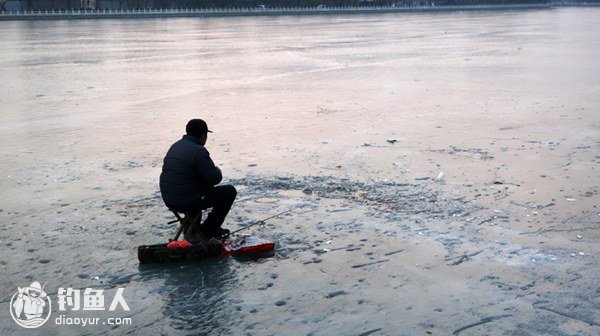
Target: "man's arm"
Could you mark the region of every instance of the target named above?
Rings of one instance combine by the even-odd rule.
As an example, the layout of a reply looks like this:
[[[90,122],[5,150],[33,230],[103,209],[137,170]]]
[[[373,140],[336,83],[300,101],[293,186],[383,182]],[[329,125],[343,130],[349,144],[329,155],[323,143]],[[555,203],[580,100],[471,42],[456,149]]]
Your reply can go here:
[[[195,157],[194,163],[197,171],[200,175],[202,179],[207,185],[211,187],[220,183],[222,179],[222,174],[220,168],[216,167],[210,156],[209,152],[204,148],[198,151]]]

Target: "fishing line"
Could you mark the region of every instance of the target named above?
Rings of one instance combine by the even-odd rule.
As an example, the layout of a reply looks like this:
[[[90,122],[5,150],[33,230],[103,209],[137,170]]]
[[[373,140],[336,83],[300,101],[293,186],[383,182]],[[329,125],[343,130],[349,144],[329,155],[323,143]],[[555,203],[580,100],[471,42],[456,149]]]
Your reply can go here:
[[[261,220],[255,222],[249,225],[242,228],[229,233],[229,235],[232,235],[243,230],[245,230],[249,228],[258,224],[264,224],[264,222],[268,220],[279,216],[290,212],[296,209],[297,208],[293,208],[287,210],[271,216]]]

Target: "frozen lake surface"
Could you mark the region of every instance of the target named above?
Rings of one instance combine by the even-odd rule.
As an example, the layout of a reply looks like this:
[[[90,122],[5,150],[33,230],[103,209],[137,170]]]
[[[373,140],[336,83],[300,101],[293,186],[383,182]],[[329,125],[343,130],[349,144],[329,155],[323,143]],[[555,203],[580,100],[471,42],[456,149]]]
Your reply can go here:
[[[598,306],[600,193],[600,8],[565,8],[544,10],[463,12],[334,16],[0,22],[0,234],[3,308],[18,288],[39,280],[54,302],[51,319],[37,330],[24,330],[7,314],[0,314],[0,334],[78,334],[337,335],[542,335],[597,335],[600,331],[600,310]],[[176,231],[158,193],[158,178],[165,151],[182,135],[187,119],[205,118],[212,130],[207,146],[213,158],[240,192],[225,227],[236,228],[287,209],[295,210],[252,232],[277,240],[276,256],[258,260],[217,259],[206,262],[140,267],[136,258],[136,246],[164,242]],[[58,311],[55,305],[59,287],[105,289],[107,304],[121,287],[131,312]],[[132,325],[57,326],[59,314],[69,317],[130,317]]]

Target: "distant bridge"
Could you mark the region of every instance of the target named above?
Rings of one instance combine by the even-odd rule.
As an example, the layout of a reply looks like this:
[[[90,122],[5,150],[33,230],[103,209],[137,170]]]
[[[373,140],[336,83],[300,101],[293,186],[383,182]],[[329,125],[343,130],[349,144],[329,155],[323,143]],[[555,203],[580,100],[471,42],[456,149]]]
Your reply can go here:
[[[544,9],[558,6],[547,4],[517,4],[513,5],[488,5],[416,7],[375,6],[365,7],[346,6],[338,7],[295,7],[273,8],[223,8],[217,9],[213,8],[203,9],[141,9],[119,10],[115,9],[97,10],[53,10],[45,11],[41,10],[25,11],[7,11],[0,14],[0,20],[20,20],[93,19],[142,18],[159,18],[212,17],[251,16],[311,15],[395,13],[419,12],[466,11],[501,10]]]

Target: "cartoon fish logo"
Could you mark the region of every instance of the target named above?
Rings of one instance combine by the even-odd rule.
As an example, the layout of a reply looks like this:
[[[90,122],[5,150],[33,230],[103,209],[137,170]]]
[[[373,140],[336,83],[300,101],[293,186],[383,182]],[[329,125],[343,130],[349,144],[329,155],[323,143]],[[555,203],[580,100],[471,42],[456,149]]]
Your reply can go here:
[[[25,328],[36,328],[41,326],[49,319],[51,311],[51,302],[48,296],[44,291],[44,287],[41,286],[39,282],[35,281],[29,287],[18,287],[18,291],[13,296],[10,303],[10,309],[11,315],[17,324]]]

